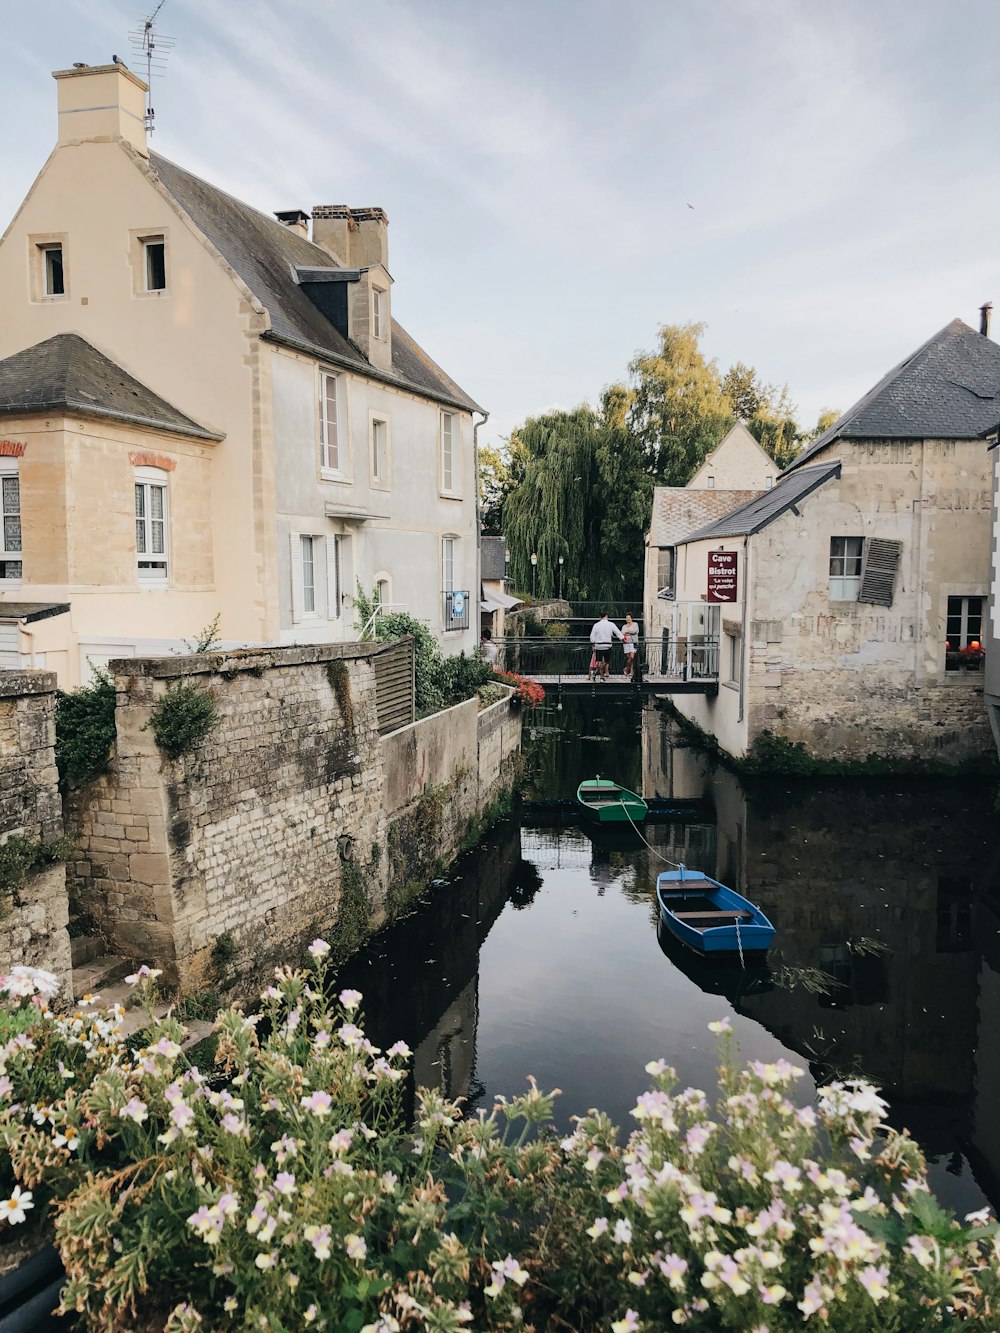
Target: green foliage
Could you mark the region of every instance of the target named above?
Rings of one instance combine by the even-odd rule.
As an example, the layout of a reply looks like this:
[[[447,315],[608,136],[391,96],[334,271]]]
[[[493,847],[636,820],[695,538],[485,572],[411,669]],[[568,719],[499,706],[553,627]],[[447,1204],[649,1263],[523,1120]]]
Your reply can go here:
[[[447,702],[457,703],[475,696],[480,689],[493,679],[493,669],[479,656],[466,657],[463,652],[443,660],[440,673],[440,686]]]
[[[194,682],[184,682],[171,686],[152,708],[148,725],[152,730],[157,744],[172,759],[176,759],[198,747],[220,721],[218,705],[213,693]]]
[[[498,681],[490,681],[479,688],[477,692],[481,709],[485,709],[507,697],[509,691],[507,687]]]
[[[528,610],[523,613],[522,622],[522,635],[526,638],[535,638],[542,637],[544,633],[544,625],[537,613],[533,610]]]
[[[189,653],[200,654],[217,651],[221,643],[218,634],[219,625],[221,620],[221,613],[218,613],[209,624],[202,629],[193,641],[184,641]]]
[[[558,639],[568,638],[570,635],[570,628],[569,624],[563,621],[550,621],[545,622],[543,628],[545,638]]]
[[[49,840],[35,840],[20,834],[10,836],[0,847],[0,891],[7,892],[22,887],[31,875],[49,865],[68,859],[73,849],[72,841],[66,837]]]
[[[134,1055],[99,1012],[61,1019],[46,1007],[52,979],[35,973],[45,990],[32,998],[30,977],[21,977],[0,1007],[0,1033],[27,1038],[4,1046],[7,1091],[0,1105],[0,1136],[14,1190],[0,1226],[9,1230],[48,1210],[67,1275],[62,1301],[84,1333],[135,1329],[191,1330],[327,1328],[384,1333],[403,1324],[447,1333],[569,1329],[648,1333],[681,1325],[701,1333],[755,1329],[792,1333],[814,1314],[837,1333],[895,1333],[958,1326],[972,1333],[995,1331],[1000,1280],[994,1247],[996,1223],[961,1222],[931,1194],[923,1157],[913,1140],[885,1123],[886,1104],[861,1080],[831,1081],[807,1108],[792,1089],[803,1072],[784,1061],[738,1066],[723,1022],[717,1096],[680,1086],[663,1060],[647,1065],[651,1087],[638,1098],[627,1142],[606,1114],[591,1109],[565,1139],[552,1132],[555,1097],[535,1085],[472,1116],[436,1090],[418,1089],[412,1117],[407,1114],[408,1047],[398,1042],[382,1053],[364,1038],[357,991],[337,991],[328,945],[315,940],[308,969],[279,968],[255,1019],[229,1008],[217,1020],[216,1066],[208,1079],[193,1073],[180,1048],[186,1032],[174,1013],[156,1021],[153,981],[139,985],[150,1023]]]
[[[353,732],[354,726],[353,701],[351,688],[349,667],[343,659],[334,659],[327,664],[327,674],[332,688],[337,699],[343,721],[348,732]]]
[[[367,892],[364,875],[359,865],[353,859],[341,862],[341,896],[336,926],[333,936],[333,956],[336,962],[343,962],[364,943],[370,930],[371,908]]]
[[[61,782],[66,786],[81,787],[86,785],[106,770],[111,749],[116,739],[115,716],[116,699],[114,681],[105,670],[96,670],[91,683],[74,691],[57,693],[55,721],[56,725],[55,758]]]

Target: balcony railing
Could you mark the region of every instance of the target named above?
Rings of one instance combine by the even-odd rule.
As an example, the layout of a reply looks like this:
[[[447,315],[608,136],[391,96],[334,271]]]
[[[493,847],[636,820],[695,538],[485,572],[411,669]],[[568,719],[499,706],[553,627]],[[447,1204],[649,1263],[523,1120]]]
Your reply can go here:
[[[589,675],[593,648],[588,638],[506,638],[495,641],[498,648],[497,669],[534,677],[586,679]],[[669,640],[640,641],[637,652],[637,676],[680,681],[713,681],[718,679],[719,642],[717,637],[705,635]],[[615,642],[609,653],[609,674],[621,678],[625,673],[625,656],[622,644]]]
[[[468,590],[444,590],[442,594],[443,608],[443,627],[445,631],[465,630],[469,628],[470,622],[470,594]]]

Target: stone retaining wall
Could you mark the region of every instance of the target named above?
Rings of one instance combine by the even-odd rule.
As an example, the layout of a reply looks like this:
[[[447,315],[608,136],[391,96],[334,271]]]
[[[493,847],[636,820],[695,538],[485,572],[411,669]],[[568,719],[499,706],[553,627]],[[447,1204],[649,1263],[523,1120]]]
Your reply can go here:
[[[62,838],[63,825],[54,750],[56,679],[53,673],[37,671],[0,671],[0,845],[15,836],[46,843]],[[15,965],[32,965],[54,972],[66,984],[71,976],[65,865],[58,861],[29,876],[24,884],[0,889],[0,975]]]
[[[345,953],[392,915],[398,886],[427,881],[436,865],[451,858],[510,774],[521,725],[508,700],[480,713],[475,699],[384,737],[378,735],[373,658],[381,646],[351,643],[115,662],[118,746],[107,774],[74,798],[69,822],[78,847],[70,887],[75,912],[118,953],[163,967],[166,980],[184,992],[232,988],[249,993],[277,961],[298,961],[310,939],[321,933]],[[193,682],[213,692],[220,723],[191,753],[171,761],[159,747],[149,724],[153,708],[176,685]]]

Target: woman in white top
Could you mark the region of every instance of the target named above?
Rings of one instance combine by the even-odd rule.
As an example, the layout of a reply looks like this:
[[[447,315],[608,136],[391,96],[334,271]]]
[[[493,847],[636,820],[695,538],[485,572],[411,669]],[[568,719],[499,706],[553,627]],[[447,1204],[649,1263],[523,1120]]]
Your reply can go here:
[[[631,614],[627,613],[622,630],[625,658],[624,672],[626,679],[632,680],[634,674],[635,658],[639,633],[639,626],[633,619]]]

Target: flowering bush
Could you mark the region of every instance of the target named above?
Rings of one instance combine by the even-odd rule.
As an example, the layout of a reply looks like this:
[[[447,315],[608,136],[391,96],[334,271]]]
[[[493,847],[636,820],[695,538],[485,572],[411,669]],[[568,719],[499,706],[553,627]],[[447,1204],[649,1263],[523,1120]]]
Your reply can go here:
[[[529,677],[511,672],[495,672],[495,678],[500,681],[515,688],[515,696],[519,702],[534,707],[542,703],[545,697],[544,688],[536,681]]]
[[[346,1329],[356,1333],[563,1328],[625,1332],[681,1326],[776,1333],[814,1321],[843,1331],[999,1327],[996,1225],[960,1225],[932,1198],[916,1144],[883,1124],[884,1102],[860,1080],[822,1088],[815,1107],[797,1107],[785,1093],[802,1072],[785,1062],[733,1066],[726,1021],[715,1025],[724,1050],[714,1115],[703,1092],[680,1088],[662,1060],[646,1066],[652,1083],[631,1112],[637,1126],[624,1144],[605,1115],[592,1110],[562,1142],[549,1129],[554,1097],[536,1089],[468,1118],[436,1092],[421,1090],[412,1127],[402,1117],[407,1047],[376,1050],[359,1027],[359,993],[331,994],[326,943],[315,941],[307,969],[279,969],[255,1016],[232,1009],[219,1016],[218,1077],[207,1080],[181,1055],[182,1027],[173,1017],[153,1021],[155,974],[143,968],[134,979],[151,1011],[144,1047],[130,1054],[120,1039],[120,1013],[52,1013],[50,978],[24,970],[6,980],[0,1015],[0,1130],[15,1180],[0,1208],[0,1234],[51,1202],[57,1241],[68,1275],[62,1302],[94,1330]]]

